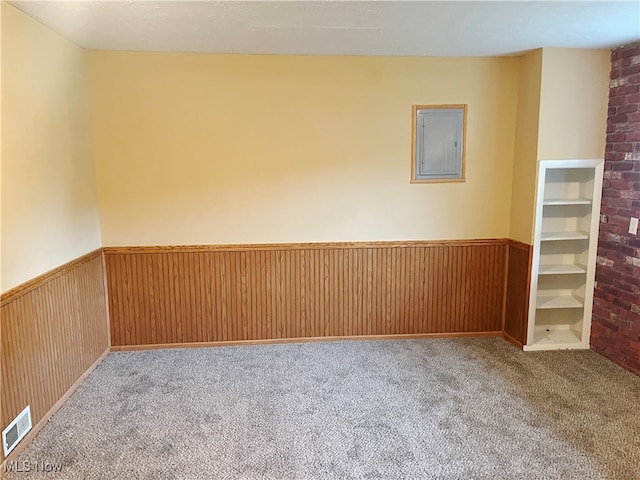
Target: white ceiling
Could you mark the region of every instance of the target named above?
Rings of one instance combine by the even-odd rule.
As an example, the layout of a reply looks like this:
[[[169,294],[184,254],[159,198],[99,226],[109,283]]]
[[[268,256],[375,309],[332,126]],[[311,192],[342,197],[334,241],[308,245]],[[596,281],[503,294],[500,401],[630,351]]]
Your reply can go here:
[[[363,55],[454,56],[476,56],[513,54],[540,47],[611,48],[640,40],[640,1],[297,1],[34,1],[14,1],[9,2],[82,47],[95,50],[168,51],[225,53]]]

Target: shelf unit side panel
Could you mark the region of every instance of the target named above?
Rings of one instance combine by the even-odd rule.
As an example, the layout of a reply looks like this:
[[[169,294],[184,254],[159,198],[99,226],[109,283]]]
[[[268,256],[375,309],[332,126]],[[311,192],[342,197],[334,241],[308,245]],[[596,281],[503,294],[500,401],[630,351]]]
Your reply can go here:
[[[527,329],[527,344],[534,343],[536,337],[535,324],[537,305],[538,279],[539,275],[541,242],[542,232],[542,217],[544,208],[543,203],[545,192],[545,188],[547,169],[544,162],[540,162],[538,170],[536,192],[536,207],[534,221],[534,231],[533,248],[531,264],[531,273],[529,311]]]
[[[597,256],[598,239],[600,218],[599,214],[601,206],[602,189],[604,166],[604,161],[601,161],[594,169],[594,176],[592,184],[593,194],[592,211],[590,221],[590,235],[588,253],[586,264],[587,269],[585,291],[585,311],[582,329],[582,342],[588,346],[590,342],[592,312],[595,283],[595,275]]]

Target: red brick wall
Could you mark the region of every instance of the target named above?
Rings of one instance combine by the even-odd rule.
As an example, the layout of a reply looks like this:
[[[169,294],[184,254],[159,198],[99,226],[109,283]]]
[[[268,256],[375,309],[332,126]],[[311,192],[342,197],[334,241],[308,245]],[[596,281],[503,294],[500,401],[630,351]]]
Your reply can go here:
[[[613,50],[611,71],[604,178],[596,275],[596,284],[592,322],[591,343],[592,348],[627,369],[640,374],[640,237],[628,233],[630,217],[640,217],[640,43]]]

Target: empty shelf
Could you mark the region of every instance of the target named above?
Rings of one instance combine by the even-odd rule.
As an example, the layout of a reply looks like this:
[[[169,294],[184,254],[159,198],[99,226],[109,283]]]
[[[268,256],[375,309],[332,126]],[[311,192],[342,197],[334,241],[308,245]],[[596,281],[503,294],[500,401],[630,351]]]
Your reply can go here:
[[[549,264],[551,265],[540,265],[538,270],[539,275],[571,274],[582,274],[586,273],[586,268],[582,266],[578,265]]]
[[[582,341],[577,332],[573,330],[568,326],[560,326],[547,329],[543,327],[536,327],[534,339],[533,343],[524,347],[524,350],[549,350],[560,349],[583,348],[589,348],[582,345]]]
[[[575,199],[553,198],[543,200],[543,205],[587,205],[591,204],[591,199]]]
[[[583,299],[579,297],[570,295],[559,296],[543,295],[538,295],[536,301],[536,309],[551,309],[574,308],[578,308],[583,307],[584,303]]]
[[[542,232],[541,237],[541,241],[548,241],[571,240],[581,240],[588,239],[588,235],[583,232],[574,231],[576,232]]]

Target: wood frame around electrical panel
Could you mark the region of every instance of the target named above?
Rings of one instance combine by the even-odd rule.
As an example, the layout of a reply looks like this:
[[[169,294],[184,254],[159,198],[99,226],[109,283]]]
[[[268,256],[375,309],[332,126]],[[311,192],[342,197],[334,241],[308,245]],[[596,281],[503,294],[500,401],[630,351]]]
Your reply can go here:
[[[412,105],[412,121],[411,144],[411,176],[410,183],[414,184],[437,183],[464,183],[466,180],[466,152],[467,124],[468,108],[467,104],[445,104],[441,105]],[[463,110],[462,154],[461,177],[457,178],[421,179],[416,179],[415,164],[416,166],[416,142],[417,144],[416,131],[417,127],[416,120],[418,110],[425,109],[453,109],[455,108]]]

